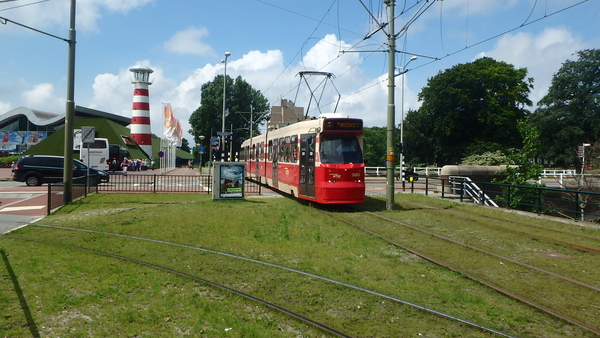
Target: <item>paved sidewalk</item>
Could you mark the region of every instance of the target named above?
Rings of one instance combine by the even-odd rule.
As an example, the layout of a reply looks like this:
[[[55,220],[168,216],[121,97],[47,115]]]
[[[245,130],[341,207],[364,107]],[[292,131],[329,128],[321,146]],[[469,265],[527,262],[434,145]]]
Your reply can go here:
[[[0,181],[5,181],[12,180],[12,172],[10,168],[0,168]]]

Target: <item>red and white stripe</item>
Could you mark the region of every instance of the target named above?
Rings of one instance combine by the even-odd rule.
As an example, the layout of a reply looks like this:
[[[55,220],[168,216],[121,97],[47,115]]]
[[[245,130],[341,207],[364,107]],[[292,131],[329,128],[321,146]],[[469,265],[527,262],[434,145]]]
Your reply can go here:
[[[151,135],[150,112],[148,82],[134,82],[135,86],[133,100],[131,127],[131,136],[135,141],[149,157],[152,157],[152,140]]]

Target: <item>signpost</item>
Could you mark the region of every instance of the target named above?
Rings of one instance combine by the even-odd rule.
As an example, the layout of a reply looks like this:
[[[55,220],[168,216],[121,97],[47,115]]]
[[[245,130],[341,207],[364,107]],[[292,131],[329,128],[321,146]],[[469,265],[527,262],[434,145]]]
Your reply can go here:
[[[80,152],[83,151],[83,148],[87,148],[87,161],[86,166],[87,164],[86,180],[87,184],[86,185],[86,190],[88,190],[90,185],[89,182],[89,175],[90,177],[89,170],[90,165],[89,163],[90,157],[90,153],[89,155],[90,149],[89,144],[94,142],[95,140],[95,127],[88,127],[82,126],[81,131],[82,145],[87,143],[88,147],[83,147],[83,145],[80,149]],[[65,160],[66,162],[66,157]]]

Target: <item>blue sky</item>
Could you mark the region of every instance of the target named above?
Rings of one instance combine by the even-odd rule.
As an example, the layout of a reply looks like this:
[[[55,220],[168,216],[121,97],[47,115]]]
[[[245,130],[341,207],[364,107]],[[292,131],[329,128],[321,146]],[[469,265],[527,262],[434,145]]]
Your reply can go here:
[[[184,136],[190,141],[188,119],[200,102],[202,85],[223,72],[224,52],[231,52],[227,65],[227,75],[234,77],[240,76],[265,95],[272,105],[277,105],[282,98],[295,101],[298,106],[309,105],[304,87],[298,92],[298,71],[313,70],[335,73],[334,85],[341,95],[338,111],[348,116],[362,118],[367,126],[385,126],[387,99],[387,53],[378,51],[386,50],[386,28],[365,40],[367,34],[376,30],[378,23],[388,22],[387,7],[378,0],[239,0],[78,0],[77,5],[76,89],[74,102],[78,105],[131,117],[133,87],[128,69],[141,63],[154,69],[150,89],[152,133],[162,135],[162,102],[170,103],[185,132]],[[408,65],[404,80],[404,106],[401,101],[402,77],[396,77],[396,122],[400,123],[401,111],[420,107],[416,97],[429,78],[450,67],[486,56],[527,68],[535,87],[530,97],[535,103],[546,93],[552,77],[567,59],[576,60],[575,51],[600,47],[600,2],[596,0],[449,0],[440,1],[396,0],[396,29],[397,33],[420,7],[426,8],[397,40],[396,66],[403,66],[414,54],[420,57]],[[0,114],[22,106],[62,114],[65,108],[68,46],[66,42],[9,23],[0,26]],[[0,16],[64,38],[68,37],[70,0],[16,0],[0,4]],[[336,93],[328,89],[322,102],[324,111],[333,110]]]

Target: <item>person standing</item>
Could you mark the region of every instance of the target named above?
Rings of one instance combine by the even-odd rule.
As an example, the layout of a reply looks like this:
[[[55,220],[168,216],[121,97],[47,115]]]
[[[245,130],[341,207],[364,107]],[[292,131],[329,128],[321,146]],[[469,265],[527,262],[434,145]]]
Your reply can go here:
[[[130,166],[130,162],[128,158],[126,157],[125,156],[121,164],[124,176],[125,175],[127,175],[129,164]]]

